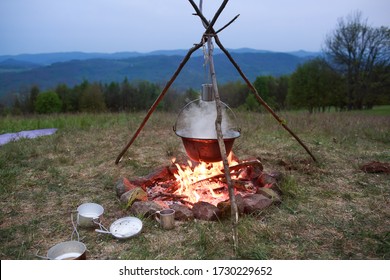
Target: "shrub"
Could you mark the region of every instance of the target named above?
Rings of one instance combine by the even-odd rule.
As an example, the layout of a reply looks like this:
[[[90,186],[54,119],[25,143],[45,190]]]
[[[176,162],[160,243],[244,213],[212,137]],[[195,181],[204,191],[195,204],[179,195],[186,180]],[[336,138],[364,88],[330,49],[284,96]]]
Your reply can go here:
[[[61,112],[62,104],[62,102],[56,92],[48,91],[39,94],[34,104],[34,108],[37,113],[41,114],[45,114],[56,113]]]

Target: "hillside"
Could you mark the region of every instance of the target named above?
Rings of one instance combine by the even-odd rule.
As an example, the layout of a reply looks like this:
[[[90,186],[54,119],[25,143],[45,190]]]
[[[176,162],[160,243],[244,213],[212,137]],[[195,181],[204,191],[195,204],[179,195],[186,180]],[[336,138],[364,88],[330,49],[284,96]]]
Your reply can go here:
[[[13,57],[0,57],[0,97],[27,88],[33,85],[38,85],[42,90],[50,88],[62,83],[72,86],[86,79],[91,82],[96,81],[107,83],[113,81],[121,82],[127,77],[129,81],[140,80],[146,80],[157,83],[165,84],[174,72],[183,58],[181,50],[166,52],[162,51],[142,55],[138,53],[122,53],[102,55],[94,54],[72,53],[65,54],[28,55]],[[246,49],[241,49],[231,54],[251,81],[260,75],[269,75],[278,76],[292,73],[300,63],[304,62],[310,57],[306,56],[298,56],[286,53],[277,53],[262,51],[253,51]],[[199,52],[190,59],[173,85],[178,88],[199,87],[205,80],[205,71],[203,67],[204,60]],[[218,82],[223,83],[240,79],[239,75],[223,53],[214,55]],[[6,66],[10,64],[10,69],[17,66],[17,71],[7,71]],[[167,55],[172,53],[176,55]],[[58,61],[53,63],[50,61]]]

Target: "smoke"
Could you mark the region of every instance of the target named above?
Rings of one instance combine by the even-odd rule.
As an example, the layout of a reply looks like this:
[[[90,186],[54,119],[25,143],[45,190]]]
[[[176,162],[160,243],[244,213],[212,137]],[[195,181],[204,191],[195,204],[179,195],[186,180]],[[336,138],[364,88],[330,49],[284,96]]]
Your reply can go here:
[[[217,115],[216,105],[215,101],[207,102],[203,101],[199,101],[199,103],[193,103],[188,106],[188,108],[185,108],[178,117],[177,126],[177,133],[181,136],[189,138],[206,139],[217,139],[216,129],[215,126],[215,122]],[[224,137],[231,137],[232,132],[233,128],[232,129],[231,121],[228,115],[226,108],[223,108],[222,113],[222,124],[221,122],[222,132]]]

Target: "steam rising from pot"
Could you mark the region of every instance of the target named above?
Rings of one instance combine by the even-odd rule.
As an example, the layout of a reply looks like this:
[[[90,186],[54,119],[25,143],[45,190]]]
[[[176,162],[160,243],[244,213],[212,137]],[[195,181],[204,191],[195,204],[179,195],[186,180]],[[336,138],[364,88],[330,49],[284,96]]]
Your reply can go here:
[[[177,127],[178,133],[189,138],[206,139],[217,139],[217,137],[215,125],[215,121],[217,117],[216,106],[215,101],[208,101],[206,102],[201,100],[197,103],[193,103],[182,111],[180,119],[179,127]],[[232,132],[234,132],[231,125],[231,121],[225,108],[224,108],[222,112],[222,123],[221,125],[222,129],[223,137],[232,137]]]

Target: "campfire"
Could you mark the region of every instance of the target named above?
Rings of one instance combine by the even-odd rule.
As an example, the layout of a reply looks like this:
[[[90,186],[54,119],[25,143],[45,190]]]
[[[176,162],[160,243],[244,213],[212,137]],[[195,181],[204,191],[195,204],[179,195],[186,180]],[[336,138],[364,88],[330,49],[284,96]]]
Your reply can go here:
[[[184,196],[188,202],[192,204],[203,201],[216,205],[220,202],[228,199],[227,187],[224,181],[223,165],[222,162],[211,163],[201,162],[193,165],[193,163],[189,160],[187,165],[181,165],[175,162],[178,172],[174,174],[174,175],[178,184],[178,188],[174,193],[178,195]],[[229,162],[230,167],[239,163],[230,159]]]
[[[230,208],[229,193],[222,162],[216,162],[212,163],[187,161],[186,163],[180,163],[173,159],[170,165],[157,168],[147,176],[132,178],[121,178],[116,185],[116,193],[122,203],[126,205],[133,214],[140,216],[150,216],[156,211],[168,208],[175,209],[177,213],[176,218],[186,220],[194,218],[205,220],[215,220],[224,216]],[[266,173],[260,160],[255,158],[240,161],[230,152],[229,157],[229,169],[233,184],[238,209],[241,214],[259,211],[281,201],[281,193],[279,185],[282,175],[277,172]]]

